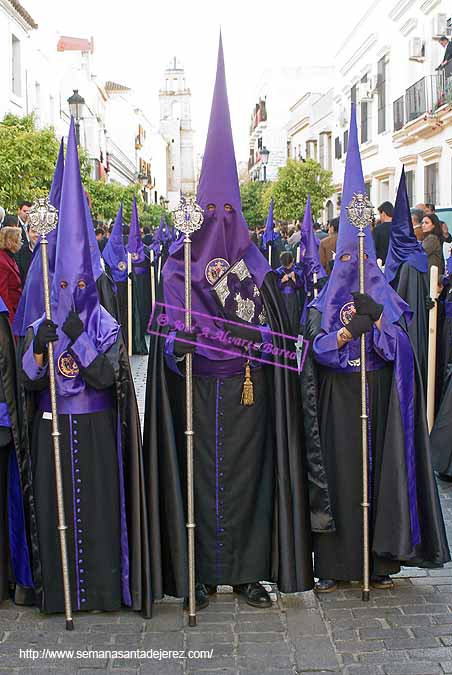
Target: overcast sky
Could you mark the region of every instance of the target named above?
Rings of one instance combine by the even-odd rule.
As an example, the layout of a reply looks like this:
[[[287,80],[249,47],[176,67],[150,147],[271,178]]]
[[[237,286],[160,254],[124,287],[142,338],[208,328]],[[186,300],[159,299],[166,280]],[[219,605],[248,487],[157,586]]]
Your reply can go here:
[[[192,91],[193,125],[196,131],[196,151],[203,152],[215,73],[219,28],[222,28],[229,97],[237,160],[246,160],[248,156],[248,129],[251,110],[255,101],[257,80],[266,65],[327,65],[333,63],[335,51],[369,4],[369,0],[339,2],[335,0],[222,0],[124,0],[58,0],[23,0],[23,4],[40,25],[59,30],[61,34],[79,37],[95,37],[95,69],[102,80],[110,79],[130,86],[135,91],[138,104],[158,124],[158,90],[162,83],[162,71],[175,54],[184,64],[188,84]],[[294,91],[294,102],[303,93],[301,83],[299,92]]]

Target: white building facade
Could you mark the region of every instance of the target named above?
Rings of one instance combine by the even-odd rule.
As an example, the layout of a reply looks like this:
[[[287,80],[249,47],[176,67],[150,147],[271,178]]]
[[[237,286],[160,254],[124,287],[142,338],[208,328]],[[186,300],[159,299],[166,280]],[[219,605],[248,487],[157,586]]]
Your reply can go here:
[[[269,181],[276,180],[279,168],[285,165],[290,149],[288,149],[288,137],[289,109],[294,100],[294,93],[306,87],[305,91],[314,91],[314,87],[324,85],[328,89],[327,82],[332,83],[333,69],[329,67],[292,67],[269,67],[262,74],[256,88],[256,102],[251,113],[250,128],[249,132],[250,154],[248,162],[248,170],[251,180],[264,180],[264,176]],[[261,151],[264,147],[269,151],[268,162],[264,170]]]
[[[171,209],[179,203],[181,191],[184,195],[195,194],[194,129],[192,129],[191,106],[191,92],[186,82],[185,70],[175,57],[164,73],[164,83],[159,93],[160,109],[160,132],[167,144],[167,195]]]
[[[444,48],[437,42],[440,36],[451,32],[452,4],[445,0],[376,0],[344,42],[336,56],[336,75],[333,99],[334,127],[334,150],[333,177],[337,188],[336,211],[340,205],[340,195],[347,147],[350,104],[355,101],[357,107],[358,131],[365,181],[370,198],[375,207],[384,201],[394,201],[402,164],[405,164],[410,204],[432,203],[439,207],[452,206],[452,71],[447,78],[444,69],[435,70],[443,60]]]
[[[314,92],[308,92],[290,108],[290,120],[287,128],[288,150],[288,157],[301,162],[310,157],[321,164],[322,168],[329,171],[333,170],[333,147],[332,136],[335,122],[333,111],[333,89],[331,88],[324,93]],[[326,222],[334,216],[334,204],[332,200],[328,200],[324,207],[323,221]]]

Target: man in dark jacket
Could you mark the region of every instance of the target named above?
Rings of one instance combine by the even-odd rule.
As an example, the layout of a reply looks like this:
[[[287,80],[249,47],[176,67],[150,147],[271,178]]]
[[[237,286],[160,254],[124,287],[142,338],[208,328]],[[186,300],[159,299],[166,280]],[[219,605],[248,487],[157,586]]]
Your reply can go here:
[[[381,204],[378,208],[380,223],[373,231],[374,242],[376,251],[377,259],[381,259],[384,265],[386,258],[389,245],[391,226],[393,214],[393,206],[391,202],[387,201]]]

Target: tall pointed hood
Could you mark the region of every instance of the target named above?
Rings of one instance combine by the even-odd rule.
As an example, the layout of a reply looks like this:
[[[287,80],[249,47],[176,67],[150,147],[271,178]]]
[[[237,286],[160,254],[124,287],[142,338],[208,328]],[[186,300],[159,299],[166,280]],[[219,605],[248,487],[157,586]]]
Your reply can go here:
[[[23,338],[29,325],[42,315],[44,311],[44,298],[42,274],[42,260],[40,246],[40,239],[34,248],[32,260],[27,275],[24,287],[14,319],[13,326],[13,333]],[[49,202],[59,211],[64,168],[64,142],[62,138],[49,195]],[[49,284],[52,283],[55,261],[55,254],[57,235],[56,229],[48,234],[47,238],[48,242]]]
[[[242,212],[226,85],[222,40],[220,34],[216,78],[208,132],[199,182],[197,201],[204,211],[204,221],[202,227],[191,235],[192,309],[214,317],[218,315],[218,306],[211,287],[221,274],[240,259],[244,259],[258,287],[262,285],[265,276],[271,269],[263,255],[250,240],[248,228]],[[170,254],[163,268],[165,302],[170,305],[184,306],[184,256],[183,237],[179,237],[170,248]],[[209,358],[219,358],[211,353],[202,354]]]
[[[280,237],[279,233],[275,232],[274,225],[274,215],[273,217],[274,203],[273,198],[271,198],[265,229],[262,238],[262,246],[266,251],[269,245],[276,239]]]
[[[116,282],[123,282],[127,280],[127,255],[123,238],[123,207],[121,202],[109,240],[103,251],[102,255],[106,263],[109,265],[112,278]]]
[[[85,389],[86,385],[78,372],[69,374],[63,366],[67,357],[71,342],[61,329],[70,311],[77,311],[84,325],[84,329],[97,351],[106,351],[115,341],[120,327],[110,314],[100,306],[93,272],[86,218],[86,197],[82,186],[74,123],[71,118],[67,148],[66,161],[63,179],[56,248],[55,267],[51,294],[52,318],[58,326],[59,339],[55,346],[55,358],[57,365],[57,385],[58,393],[63,396],[71,396],[79,393]]]
[[[133,267],[135,274],[141,274],[147,270],[142,264],[145,259],[144,246],[141,237],[139,225],[137,206],[136,197],[134,196],[132,207],[132,213],[127,247],[127,251],[131,254]]]
[[[326,277],[326,273],[320,262],[318,250],[318,245],[316,242],[316,236],[314,232],[312,216],[310,195],[308,195],[301,231],[300,247],[301,249],[301,261],[303,264],[303,272],[306,280],[311,284],[313,280],[313,274],[316,273],[318,278]]]
[[[230,204],[236,212],[241,212],[241,205],[240,194],[229,107],[227,91],[222,37],[220,32],[216,77],[207,138],[203,158],[197,196],[197,201],[204,210],[210,203],[215,204],[217,209],[223,209],[224,204]]]
[[[387,281],[391,283],[395,278],[401,265],[407,263],[416,269],[420,272],[428,272],[428,262],[427,255],[421,243],[416,239],[412,223],[407,190],[406,185],[405,168],[403,167],[397,193],[391,229],[389,246],[385,264],[384,274]]]
[[[85,192],[85,198],[84,203],[89,245],[91,256],[91,260],[94,278],[96,282],[103,273],[103,269],[101,261],[101,255],[98,243],[96,239],[94,226],[88,199],[88,198]]]
[[[366,194],[357,134],[356,107],[352,103],[348,148],[345,169],[339,229],[334,266],[328,283],[310,306],[315,307],[322,313],[322,329],[329,333],[337,330],[343,325],[341,321],[341,311],[346,304],[354,302],[351,293],[359,289],[358,229],[350,222],[347,209],[355,194]],[[412,316],[409,307],[388,284],[377,264],[372,234],[369,225],[364,230],[364,249],[367,257],[365,261],[365,291],[378,302],[384,305],[383,317],[391,323],[397,322],[404,313],[408,319]]]
[[[167,234],[165,229],[166,223],[164,215],[162,215],[160,221],[159,225],[156,231],[155,231],[151,245],[151,247],[154,252],[155,257],[159,256],[161,252],[162,246],[168,241]]]

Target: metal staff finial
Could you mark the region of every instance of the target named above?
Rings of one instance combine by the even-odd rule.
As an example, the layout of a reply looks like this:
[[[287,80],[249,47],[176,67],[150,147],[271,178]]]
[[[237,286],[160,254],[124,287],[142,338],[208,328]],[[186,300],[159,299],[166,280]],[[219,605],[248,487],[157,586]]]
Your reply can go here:
[[[65,613],[67,630],[73,630],[74,626],[72,616],[66,533],[67,528],[65,517],[63,483],[61,461],[60,436],[58,418],[54,356],[53,343],[49,342],[48,347],[48,361],[50,392],[52,415],[52,436],[54,453],[55,475],[55,482],[57,502],[58,525],[62,571]],[[42,197],[35,200],[30,210],[29,219],[32,227],[41,235],[40,246],[42,261],[42,269],[44,292],[45,314],[47,320],[52,320],[51,312],[47,248],[48,244],[47,235],[57,227],[58,219],[58,210],[49,202],[48,198]]]
[[[363,468],[362,487],[363,533],[363,586],[362,597],[363,601],[370,601],[370,557],[369,534],[369,482],[368,431],[368,411],[366,368],[366,349],[365,334],[362,334],[360,348],[361,403],[362,464]],[[371,223],[373,214],[373,207],[365,193],[355,193],[347,207],[347,213],[351,224],[359,229],[358,235],[359,247],[359,292],[364,294],[365,290],[364,259],[364,242],[365,236],[364,229]]]
[[[194,443],[193,414],[192,358],[192,354],[188,353],[185,358],[186,374],[186,433],[187,471],[187,520],[189,583],[189,627],[196,627],[195,571],[195,533],[194,504],[194,477],[193,454]],[[201,228],[204,218],[203,211],[194,198],[181,196],[179,207],[172,212],[175,227],[185,234],[184,242],[185,298],[185,331],[190,332],[192,328],[191,313],[191,242],[190,235]]]

